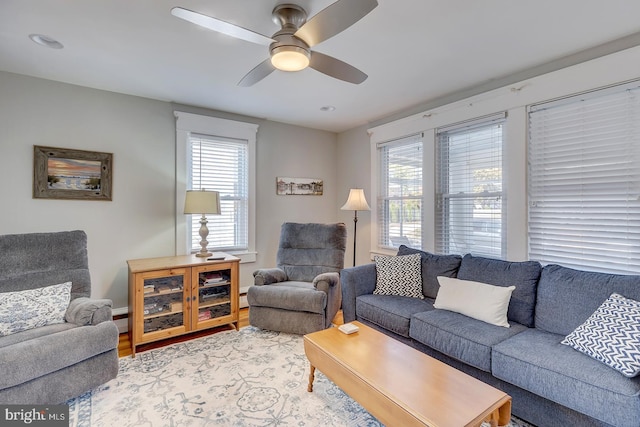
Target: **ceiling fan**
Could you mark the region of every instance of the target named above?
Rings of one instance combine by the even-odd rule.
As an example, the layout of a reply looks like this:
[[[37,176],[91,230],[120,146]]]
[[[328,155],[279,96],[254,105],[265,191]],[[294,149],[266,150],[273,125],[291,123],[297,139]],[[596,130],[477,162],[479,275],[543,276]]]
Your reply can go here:
[[[373,10],[378,4],[376,0],[338,0],[315,15],[307,21],[307,12],[301,7],[294,4],[279,4],[272,10],[272,18],[275,23],[281,25],[281,29],[269,37],[213,17],[180,7],[171,8],[172,15],[211,30],[254,43],[269,46],[270,57],[259,64],[243,77],[237,85],[245,87],[251,86],[266,77],[276,69],[287,71],[298,71],[310,67],[334,78],[356,84],[362,83],[368,76],[356,68],[336,58],[311,50],[312,47],[330,38],[348,28]]]

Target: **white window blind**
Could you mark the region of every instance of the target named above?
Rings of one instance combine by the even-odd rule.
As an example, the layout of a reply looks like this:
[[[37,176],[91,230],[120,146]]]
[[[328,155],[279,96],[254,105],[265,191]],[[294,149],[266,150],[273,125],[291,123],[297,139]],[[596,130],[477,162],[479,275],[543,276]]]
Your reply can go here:
[[[436,251],[440,253],[473,254],[496,258],[503,258],[505,251],[505,207],[503,189],[502,161],[503,153],[503,130],[506,118],[506,112],[438,129],[436,151]]]
[[[417,248],[422,248],[423,210],[422,190],[423,154],[423,140],[421,134],[377,144],[378,160],[378,182],[377,207],[378,247],[383,248],[398,247],[402,244]]]
[[[544,263],[558,263],[568,267],[616,273],[640,273],[640,83],[636,82],[530,107],[529,116],[529,257]]]
[[[192,133],[189,135],[190,157],[188,163],[190,167],[188,185],[190,189],[202,189],[218,191],[220,196],[221,215],[207,215],[210,232],[208,237],[209,247],[218,250],[248,250],[248,204],[249,196],[248,141]],[[200,249],[199,241],[200,215],[192,215],[190,227],[191,244],[192,250],[196,251]]]

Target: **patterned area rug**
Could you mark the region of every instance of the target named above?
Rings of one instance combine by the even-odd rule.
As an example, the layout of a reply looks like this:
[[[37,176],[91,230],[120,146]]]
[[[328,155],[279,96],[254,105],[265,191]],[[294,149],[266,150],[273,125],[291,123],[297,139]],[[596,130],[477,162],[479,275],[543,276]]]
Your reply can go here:
[[[252,327],[246,327],[238,331],[225,331],[201,338],[137,354],[135,358],[127,357],[120,359],[120,372],[117,378],[94,390],[70,401],[70,427],[187,426],[271,426],[284,425],[304,427],[327,426],[343,427],[360,426],[375,427],[383,425],[344,393],[321,373],[317,371],[312,394],[307,391],[309,364],[305,356],[301,336],[263,331]],[[511,427],[530,427],[526,424],[513,420]]]

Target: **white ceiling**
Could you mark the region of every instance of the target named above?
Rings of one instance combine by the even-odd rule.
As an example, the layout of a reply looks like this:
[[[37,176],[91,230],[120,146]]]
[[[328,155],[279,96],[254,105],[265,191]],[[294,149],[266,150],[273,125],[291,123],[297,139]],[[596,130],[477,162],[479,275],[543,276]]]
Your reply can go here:
[[[640,0],[379,0],[379,6],[347,30],[313,48],[347,62],[368,74],[369,78],[359,85],[342,82],[310,69],[295,73],[276,71],[251,88],[238,87],[237,83],[246,73],[268,56],[267,48],[201,28],[172,16],[169,9],[179,6],[213,16],[269,36],[280,28],[270,20],[272,8],[284,0],[0,0],[0,70],[117,92],[219,110],[337,132],[375,121],[471,90],[505,84],[511,78],[530,77],[525,70],[546,71],[593,56],[640,44]],[[62,50],[49,49],[33,43],[27,36],[33,33],[43,34],[59,40],[65,46]],[[335,0],[293,0],[313,16]],[[335,112],[322,112],[320,107],[334,105]]]

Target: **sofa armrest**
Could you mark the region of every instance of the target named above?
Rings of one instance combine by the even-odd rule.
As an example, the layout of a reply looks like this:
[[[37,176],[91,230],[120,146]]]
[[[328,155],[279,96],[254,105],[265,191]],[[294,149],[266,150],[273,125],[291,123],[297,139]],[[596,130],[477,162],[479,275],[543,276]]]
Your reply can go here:
[[[287,275],[282,269],[278,268],[269,268],[265,269],[259,269],[253,272],[254,280],[254,285],[268,285],[273,283],[282,282],[287,280]]]
[[[325,312],[326,316],[325,321],[325,328],[328,328],[339,310],[341,306],[342,295],[341,290],[339,273],[335,272],[329,272],[320,274],[314,278],[313,283],[314,287],[318,290],[327,293],[327,304]]]
[[[314,287],[318,290],[321,290],[325,292],[329,292],[329,288],[339,286],[340,280],[339,274],[336,272],[329,272],[320,274],[314,278],[313,283]]]
[[[112,301],[108,299],[93,299],[85,297],[80,297],[72,300],[69,305],[65,314],[65,321],[81,326],[96,325],[105,321],[112,321]]]
[[[375,288],[377,277],[375,263],[371,263],[343,269],[340,273],[340,283],[342,291],[342,306],[344,321],[346,323],[356,320],[356,298],[361,295],[368,294],[372,294]]]

